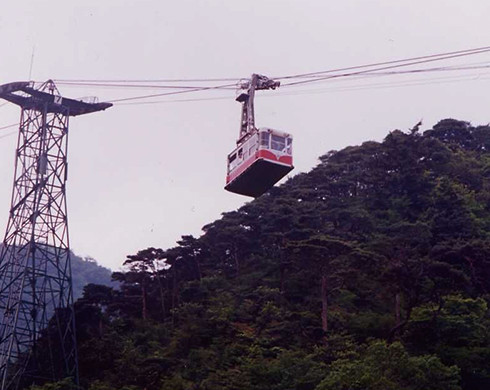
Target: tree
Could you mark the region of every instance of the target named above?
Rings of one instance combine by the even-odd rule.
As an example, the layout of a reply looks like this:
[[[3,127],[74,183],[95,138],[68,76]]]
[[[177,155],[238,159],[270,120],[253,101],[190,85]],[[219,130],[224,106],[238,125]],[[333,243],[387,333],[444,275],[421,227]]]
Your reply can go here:
[[[407,344],[418,353],[428,353],[437,354],[446,364],[454,364],[461,368],[461,374],[465,388],[474,390],[487,389],[490,382],[490,370],[487,363],[490,358],[490,322],[487,317],[488,309],[487,302],[481,298],[474,299],[460,295],[450,295],[444,296],[442,306],[428,304],[415,308],[413,315],[404,338]]]
[[[420,389],[429,390],[460,390],[459,379],[460,381],[459,370],[456,366],[445,366],[437,357],[429,355],[415,357],[411,357],[399,342],[388,344],[382,341],[374,341],[370,344],[363,347],[352,357],[334,361],[327,369],[328,374],[316,388],[316,390],[342,390],[346,389],[355,390],[416,390]]]
[[[31,387],[30,386],[30,390],[80,390],[80,387],[76,386],[73,382],[71,378],[66,378],[62,380],[54,383],[47,383],[41,386],[37,386],[35,385]]]
[[[148,290],[152,280],[156,280],[156,284],[158,287],[161,309],[161,316],[165,319],[165,303],[164,288],[162,280],[162,273],[167,271],[163,268],[162,261],[165,257],[163,250],[150,247],[144,250],[138,251],[137,255],[128,255],[126,261],[122,264],[128,268],[128,272],[122,273],[116,271],[113,275],[113,279],[123,283],[122,290],[128,298],[133,298],[132,290],[136,289],[140,289],[141,309],[141,316],[145,321],[148,317]]]
[[[313,268],[314,272],[318,277],[320,286],[321,313],[322,329],[326,334],[328,330],[328,295],[340,287],[344,282],[344,271],[346,268],[342,261],[336,261],[339,257],[351,251],[352,247],[347,243],[326,237],[320,237],[289,244],[289,249],[291,254],[300,258],[302,262],[306,261]]]

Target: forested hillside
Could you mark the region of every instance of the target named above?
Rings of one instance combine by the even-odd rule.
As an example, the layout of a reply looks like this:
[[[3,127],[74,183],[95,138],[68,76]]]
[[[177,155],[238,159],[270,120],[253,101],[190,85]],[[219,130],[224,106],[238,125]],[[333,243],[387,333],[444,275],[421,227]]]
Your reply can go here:
[[[328,390],[361,389],[479,390],[490,389],[490,321],[488,308],[490,283],[490,126],[473,127],[465,122],[447,119],[422,134],[417,126],[407,132],[393,131],[381,142],[370,142],[325,154],[312,172],[299,174],[263,196],[205,226],[200,239],[185,235],[174,249],[145,249],[127,259],[125,272],[113,273],[113,278],[121,283],[121,290],[90,284],[76,305],[81,383],[84,389],[99,390]],[[49,388],[69,388],[60,384]]]

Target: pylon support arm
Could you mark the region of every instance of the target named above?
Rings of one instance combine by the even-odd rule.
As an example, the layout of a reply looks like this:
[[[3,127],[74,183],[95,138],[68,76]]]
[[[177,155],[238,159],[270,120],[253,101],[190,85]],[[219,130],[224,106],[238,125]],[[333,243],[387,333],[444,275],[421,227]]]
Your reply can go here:
[[[240,89],[241,91],[235,100],[242,104],[242,112],[240,126],[239,137],[237,143],[238,144],[246,137],[254,131],[256,130],[255,123],[254,99],[256,90],[260,90],[275,89],[280,86],[280,82],[270,79],[265,76],[257,74],[253,74],[250,80],[240,85]]]
[[[111,107],[113,103],[90,103],[79,100],[68,98],[34,89],[31,82],[14,82],[9,84],[0,85],[0,97],[25,109],[30,109],[38,111],[44,111],[48,113],[61,113],[70,116],[76,116],[104,110]]]

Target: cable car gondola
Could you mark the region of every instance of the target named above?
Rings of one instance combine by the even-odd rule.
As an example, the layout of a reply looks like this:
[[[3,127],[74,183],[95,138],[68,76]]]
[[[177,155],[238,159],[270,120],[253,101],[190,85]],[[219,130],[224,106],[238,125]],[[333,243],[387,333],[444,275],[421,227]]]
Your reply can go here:
[[[247,196],[258,197],[271,188],[294,168],[292,158],[292,136],[284,132],[268,128],[257,129],[255,125],[253,104],[255,90],[274,89],[279,86],[278,82],[261,75],[254,74],[249,82],[240,85],[242,90],[236,100],[242,103],[242,116],[239,136],[236,147],[228,156],[228,165],[225,189],[231,192]]]

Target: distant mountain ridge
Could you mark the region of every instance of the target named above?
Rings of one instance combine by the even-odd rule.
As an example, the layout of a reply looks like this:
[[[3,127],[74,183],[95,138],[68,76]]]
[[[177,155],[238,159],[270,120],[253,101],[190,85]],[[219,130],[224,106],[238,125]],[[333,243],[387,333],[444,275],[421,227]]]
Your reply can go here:
[[[71,252],[71,259],[73,290],[74,300],[76,300],[83,295],[83,288],[88,284],[98,284],[108,286],[113,286],[117,285],[111,280],[112,271],[98,264],[96,260],[90,257],[83,258]],[[0,252],[3,245],[0,242]]]
[[[73,284],[73,290],[74,300],[76,300],[82,296],[84,287],[88,284],[95,284],[109,286],[113,286],[117,285],[111,280],[112,271],[98,264],[96,260],[90,257],[83,258],[72,253],[71,260]]]

